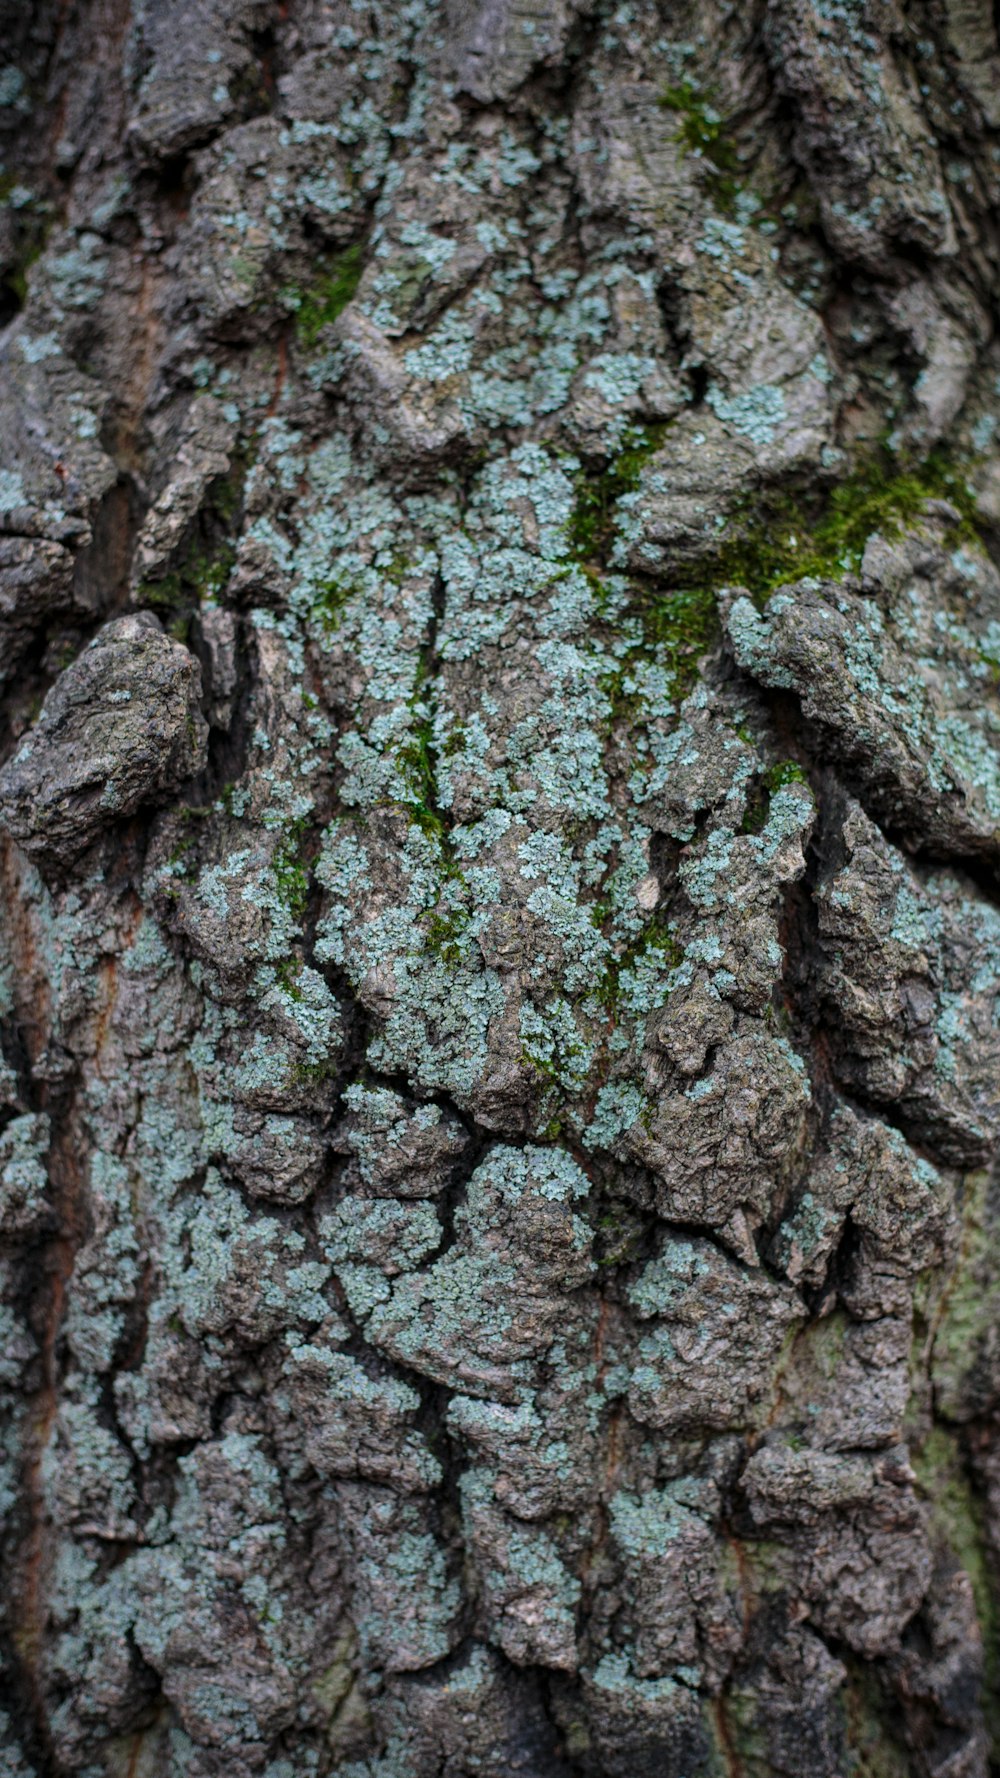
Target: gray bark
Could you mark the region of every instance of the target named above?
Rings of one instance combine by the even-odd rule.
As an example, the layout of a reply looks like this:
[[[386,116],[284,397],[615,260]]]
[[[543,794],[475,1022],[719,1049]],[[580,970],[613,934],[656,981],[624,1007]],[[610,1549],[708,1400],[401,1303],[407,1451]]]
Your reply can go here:
[[[1000,48],[986,0],[38,0],[5,0],[0,465],[2,965],[0,1770],[14,1778],[508,1778],[978,1778],[1000,1769],[1000,1192],[993,1167],[1000,1125],[1000,343]]]

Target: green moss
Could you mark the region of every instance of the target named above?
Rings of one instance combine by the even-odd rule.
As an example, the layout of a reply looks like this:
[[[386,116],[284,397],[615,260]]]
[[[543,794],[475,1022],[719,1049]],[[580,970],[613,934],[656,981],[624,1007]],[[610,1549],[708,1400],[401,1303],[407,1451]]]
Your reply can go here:
[[[839,1308],[819,1322],[801,1329],[799,1336],[803,1359],[808,1355],[808,1361],[821,1379],[831,1382],[836,1378],[843,1365],[845,1340],[848,1322],[846,1316]]]
[[[608,1269],[632,1263],[641,1257],[648,1232],[646,1221],[632,1206],[616,1201],[597,1217],[595,1227],[597,1266],[601,1269]]]
[[[597,472],[585,469],[577,476],[575,504],[566,529],[572,556],[582,563],[604,562],[614,536],[614,507],[623,494],[634,491],[638,484],[644,464],[662,442],[666,429],[665,423],[652,426],[627,428],[621,450],[604,470]]]
[[[379,559],[379,572],[384,578],[397,587],[403,585],[407,579],[414,571],[414,564],[404,553],[396,551],[387,565]]]
[[[640,696],[626,688],[635,659],[652,654],[670,676],[675,693],[682,696],[696,677],[698,660],[711,643],[719,627],[713,585],[705,584],[677,585],[665,594],[636,583],[629,611],[640,618],[644,634],[643,646],[629,651],[601,681],[601,688],[609,702],[609,726],[638,719],[642,706]],[[604,590],[599,570],[606,562],[615,536],[615,509],[622,496],[637,490],[645,463],[662,444],[667,425],[629,428],[620,452],[601,473],[583,469],[577,478],[575,503],[567,528],[570,553],[591,579],[599,613]]]
[[[829,492],[773,490],[749,498],[732,513],[722,544],[707,558],[669,569],[670,589],[664,593],[653,579],[634,583],[628,612],[642,623],[643,643],[623,654],[600,684],[609,704],[608,727],[641,719],[642,700],[629,684],[637,658],[652,658],[667,671],[674,695],[684,697],[697,676],[698,663],[718,635],[717,593],[725,586],[743,586],[761,607],[777,587],[803,578],[834,579],[859,568],[867,541],[875,532],[890,539],[921,517],[929,501],[945,501],[954,513],[949,536],[954,543],[979,540],[975,500],[959,469],[942,451],[934,452],[921,464],[903,469],[887,450],[864,463]],[[638,486],[645,463],[661,443],[666,427],[632,429],[622,451],[603,472],[581,471],[575,504],[567,529],[570,554],[591,575],[600,596],[600,569],[606,563],[615,534],[617,501]]]
[[[835,579],[859,567],[867,542],[875,532],[890,539],[921,517],[929,500],[946,501],[956,514],[949,531],[954,542],[979,540],[974,497],[957,467],[938,451],[914,468],[901,470],[887,454],[866,463],[827,494],[773,491],[746,503],[733,514],[727,540],[710,557],[692,566],[682,564],[670,571],[674,585],[664,594],[647,584],[635,586],[630,610],[643,622],[644,644],[621,660],[602,685],[611,705],[611,721],[629,720],[638,714],[638,703],[625,689],[636,655],[651,654],[670,675],[674,696],[685,696],[697,676],[698,663],[718,634],[717,594],[725,586],[744,586],[760,607],[779,586],[804,578]],[[744,830],[755,831],[766,822],[769,794],[781,786],[764,778]],[[798,773],[792,761],[781,769]],[[613,502],[606,522],[613,527]]]
[[[312,1063],[297,1063],[292,1070],[292,1081],[298,1085],[306,1085],[334,1078],[337,1072],[337,1065],[331,1058]]]
[[[181,804],[176,811],[176,819],[181,831],[177,836],[168,858],[168,865],[173,876],[190,880],[194,877],[197,867],[198,828],[201,823],[208,820],[212,812],[211,805],[202,805]],[[171,894],[170,888],[166,888],[164,893]]]
[[[932,1532],[946,1546],[970,1579],[982,1639],[984,1667],[983,1710],[995,1758],[1000,1756],[1000,1580],[990,1556],[986,1504],[972,1486],[957,1433],[938,1425],[911,1455],[919,1489],[930,1508]]]
[[[605,731],[609,734],[620,725],[632,726],[641,720],[643,712],[643,701],[639,694],[625,690],[638,652],[633,649],[612,669],[601,675],[598,682],[601,691],[608,700],[608,714],[604,725]],[[595,924],[602,925],[606,914],[602,913],[595,907],[593,914]]]
[[[866,543],[875,532],[890,539],[921,517],[929,500],[946,501],[956,513],[951,529],[954,540],[976,541],[979,535],[974,498],[959,470],[943,452],[933,452],[921,465],[901,470],[887,452],[867,461],[825,496],[770,491],[758,502],[744,504],[732,517],[729,539],[704,563],[686,574],[686,584],[693,590],[717,589],[726,585],[743,585],[760,604],[779,586],[808,577],[833,579],[860,566]],[[685,581],[685,569],[677,577]]]
[[[692,151],[699,151],[712,159],[714,163],[732,169],[736,164],[735,150],[726,138],[724,120],[699,94],[692,82],[686,81],[667,89],[660,98],[660,106],[677,114],[681,120],[674,138]]]
[[[311,615],[327,634],[331,633],[339,627],[342,612],[349,599],[356,593],[357,589],[350,583],[345,584],[332,577],[319,583],[311,609]]]
[[[639,717],[639,699],[626,690],[635,657],[651,653],[669,675],[675,697],[686,695],[698,675],[698,662],[720,632],[716,596],[723,587],[744,587],[761,607],[778,587],[807,576],[830,581],[859,568],[868,539],[876,532],[893,538],[922,515],[929,500],[947,501],[956,515],[949,531],[954,543],[980,539],[974,497],[956,465],[942,452],[935,452],[915,468],[903,469],[886,453],[861,466],[830,493],[769,493],[748,499],[731,519],[729,540],[701,563],[671,568],[672,589],[661,593],[653,583],[633,584],[630,611],[642,621],[643,646],[627,654],[600,686],[610,703],[610,724]],[[600,484],[587,483],[587,505],[581,507],[576,539],[597,538],[606,549],[614,528],[614,500],[599,491],[618,484],[606,480]],[[773,783],[765,775],[744,824],[745,832],[758,832],[767,818],[770,793],[801,773],[791,760],[780,769],[793,774]],[[628,458],[628,485],[633,486],[652,445]],[[587,513],[595,528],[587,531]]]
[[[595,998],[599,1004],[609,1009],[617,1007],[620,996],[622,973],[630,969],[643,957],[655,952],[662,966],[669,969],[677,967],[683,958],[683,950],[664,916],[655,916],[642,931],[607,968],[595,991]]]
[[[286,305],[294,310],[296,332],[301,343],[308,349],[314,347],[323,328],[335,320],[354,296],[361,278],[364,262],[364,246],[358,241],[331,258],[308,290],[300,292],[287,288],[282,294]]]
[[[441,818],[433,808],[437,793],[435,757],[432,726],[429,719],[423,719],[415,726],[408,741],[399,748],[396,755],[397,761],[413,793],[413,807],[426,809],[433,814],[435,825],[441,825]]]
[[[643,695],[629,686],[637,662],[641,658],[653,659],[668,674],[672,695],[682,699],[697,678],[699,660],[711,646],[720,630],[715,592],[709,587],[671,589],[667,594],[651,590],[647,585],[635,584],[628,612],[640,619],[643,632],[642,644],[627,651],[600,680],[600,688],[610,704],[606,725],[609,731],[623,723],[631,725],[641,720],[645,707]]]
[[[214,518],[230,526],[241,512],[246,474],[249,467],[249,453],[240,453],[234,468],[225,476],[213,483],[209,495],[209,508]]]
[[[43,241],[36,239],[23,247],[14,266],[6,272],[2,280],[3,288],[13,300],[18,311],[23,308],[27,299],[28,289],[28,273],[43,251]]]
[[[327,1723],[326,1738],[331,1752],[350,1757],[351,1750],[367,1741],[368,1707],[357,1677],[359,1661],[357,1638],[353,1626],[348,1626],[333,1643],[331,1663],[312,1686],[313,1694]]]
[[[714,581],[708,577],[689,584],[676,584],[666,593],[636,582],[628,611],[641,619],[644,643],[624,655],[600,683],[610,705],[609,726],[638,719],[642,707],[640,695],[626,688],[635,659],[652,655],[669,674],[675,693],[683,695],[696,677],[698,661],[719,631]],[[577,478],[575,504],[566,529],[571,556],[585,570],[593,585],[598,613],[602,611],[604,588],[599,570],[606,564],[615,535],[617,502],[638,488],[645,464],[662,443],[668,427],[664,424],[629,428],[621,450],[603,471],[582,470]]]
[[[447,867],[450,862],[446,823],[437,805],[436,751],[433,742],[433,730],[430,718],[424,718],[414,727],[409,740],[397,750],[396,760],[412,793],[405,805],[412,819],[428,837],[436,841],[441,848],[443,861]]]
[[[188,804],[180,804],[176,811],[178,819],[190,827],[209,821],[212,815],[212,805]]]
[[[175,845],[168,857],[168,865],[173,875],[190,879],[194,877],[194,859],[188,856],[193,852],[194,842],[193,838],[188,838]]]
[[[461,942],[469,921],[469,913],[463,908],[450,908],[443,912],[433,909],[421,916],[426,946],[447,963],[458,964],[462,959],[465,951]]]
[[[200,603],[217,599],[223,594],[235,561],[236,551],[233,535],[242,509],[244,484],[251,460],[251,453],[245,448],[235,454],[232,470],[212,484],[174,568],[156,579],[141,583],[136,592],[136,602],[175,616],[171,632],[187,641],[187,619]]]
[[[807,774],[799,764],[792,760],[785,760],[772,765],[764,775],[764,783],[771,795],[778,790],[794,783],[807,783]]]
[[[688,80],[665,90],[660,99],[660,106],[676,114],[679,120],[673,139],[688,153],[698,154],[707,164],[709,171],[706,183],[716,206],[723,211],[732,210],[741,187],[735,176],[739,163],[736,150],[728,135],[725,121]]]
[[[551,1131],[561,1127],[562,1120],[559,1108],[564,1103],[566,1094],[578,1092],[581,1086],[583,1051],[572,1043],[565,1045],[553,1038],[548,1052],[540,1052],[527,1044],[522,1044],[520,1059],[522,1066],[531,1070],[540,1084],[539,1098],[535,1110],[537,1120],[544,1130]]]
[[[557,1062],[553,1056],[542,1056],[532,1050],[524,1044],[521,1051],[521,1061],[523,1065],[532,1069],[540,1079],[550,1084],[558,1086],[561,1082],[561,1072]]]
[[[166,613],[175,614],[169,626],[171,632],[186,640],[187,618],[194,607],[203,600],[216,598],[224,588],[236,554],[229,545],[209,556],[199,551],[190,551],[181,567],[156,580],[141,583],[136,592],[136,602]]]
[[[15,204],[11,201],[21,182],[12,172],[0,172],[0,207],[8,211],[10,257],[0,280],[0,290],[18,311],[24,307],[28,291],[28,273],[43,252],[52,223],[51,206],[34,195]]]
[[[409,738],[396,752],[396,760],[410,793],[404,805],[413,821],[438,847],[443,877],[462,880],[451,841],[449,824],[439,806],[437,776],[437,748],[434,738],[434,683],[431,651],[425,649],[421,656],[408,706],[414,719]]]
[[[710,1717],[713,1744],[715,1752],[715,1770],[721,1778],[731,1778],[738,1772],[742,1778],[770,1778],[766,1726],[759,1721],[759,1704],[755,1693],[734,1686],[713,1701]]]
[[[741,828],[744,833],[754,833],[762,831],[768,821],[771,797],[780,788],[796,782],[807,782],[806,774],[795,761],[787,760],[773,765],[757,779],[751,791]]]
[[[410,794],[403,805],[410,819],[433,844],[437,854],[438,890],[448,883],[465,886],[465,880],[455,854],[449,824],[438,803],[437,762],[438,753],[434,738],[433,686],[429,656],[426,652],[421,659],[409,705],[415,719],[408,740],[396,751],[395,760]],[[425,907],[420,917],[426,948],[446,963],[456,965],[466,956],[465,935],[470,916],[468,909],[449,899],[444,905],[436,900]]]
[[[641,608],[646,637],[656,648],[657,658],[670,675],[675,694],[683,696],[696,678],[698,661],[714,641],[719,629],[718,613],[714,589],[706,586],[678,587],[665,594],[656,596]]]
[[[288,824],[275,851],[272,868],[281,899],[293,918],[298,922],[305,913],[309,890],[309,876],[304,857],[303,846],[307,823],[303,817]]]
[[[274,967],[275,979],[292,1000],[302,1000],[302,991],[298,980],[303,967],[303,960],[300,956],[283,959]]]
[[[747,806],[741,825],[741,832],[745,834],[753,834],[761,832],[767,823],[770,798],[761,786],[756,786],[749,795]]]
[[[911,1760],[898,1723],[898,1706],[887,1694],[880,1674],[865,1662],[841,1649],[840,1656],[848,1670],[842,1697],[849,1766],[853,1778],[907,1778],[912,1770]]]
[[[994,1217],[989,1214],[990,1175],[982,1171],[965,1175],[962,1196],[962,1236],[959,1256],[935,1315],[932,1362],[938,1406],[943,1413],[961,1417],[967,1385],[995,1324],[997,1304],[994,1260],[996,1229]]]

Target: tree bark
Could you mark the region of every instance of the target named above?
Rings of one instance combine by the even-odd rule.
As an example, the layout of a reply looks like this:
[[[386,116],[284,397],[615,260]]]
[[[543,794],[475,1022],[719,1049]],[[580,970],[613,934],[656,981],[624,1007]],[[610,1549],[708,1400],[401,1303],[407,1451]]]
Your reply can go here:
[[[993,1163],[1000,1129],[1000,345],[1000,49],[983,0],[44,0],[5,0],[0,576],[2,964],[0,1769],[14,1778],[556,1778],[977,1778],[1000,1769],[1000,1195]]]

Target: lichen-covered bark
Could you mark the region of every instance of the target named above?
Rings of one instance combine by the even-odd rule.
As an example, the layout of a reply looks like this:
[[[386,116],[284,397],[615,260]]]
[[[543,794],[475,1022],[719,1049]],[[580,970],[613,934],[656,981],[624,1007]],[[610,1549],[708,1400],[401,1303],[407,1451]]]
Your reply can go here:
[[[806,1778],[981,1778],[1000,1769],[1000,753],[1000,344],[1000,50],[989,0],[4,0],[0,551],[2,976],[0,1769],[11,1778]]]

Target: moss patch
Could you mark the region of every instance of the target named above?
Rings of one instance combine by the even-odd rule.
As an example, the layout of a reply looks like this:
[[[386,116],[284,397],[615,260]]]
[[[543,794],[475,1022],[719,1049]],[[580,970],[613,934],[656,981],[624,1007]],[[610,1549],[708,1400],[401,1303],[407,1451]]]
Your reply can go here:
[[[772,766],[757,779],[751,791],[741,829],[745,833],[758,833],[766,826],[770,811],[771,798],[776,791],[790,784],[807,782],[806,774],[796,761],[786,760]]]
[[[429,837],[441,840],[445,830],[444,820],[436,805],[437,793],[436,766],[431,719],[422,719],[414,728],[408,741],[397,750],[396,759],[411,791],[411,797],[405,805],[416,823]]]
[[[233,537],[242,511],[244,487],[253,454],[245,447],[236,453],[229,473],[210,484],[203,507],[197,515],[175,565],[169,572],[138,585],[135,604],[148,606],[174,618],[170,632],[185,641],[190,617],[200,603],[221,598],[235,562],[236,548]]]
[[[213,552],[194,548],[188,551],[179,567],[158,580],[141,583],[136,592],[136,602],[162,612],[174,614],[169,627],[170,633],[180,640],[187,641],[188,621],[191,610],[204,600],[220,596],[228,580],[235,558],[235,550],[231,544],[220,544]]]
[[[621,496],[636,489],[645,463],[661,444],[666,431],[666,423],[643,427],[629,427],[624,434],[621,448],[605,470],[597,472],[585,469],[577,476],[575,504],[567,527],[571,555],[583,564],[604,564],[614,536],[614,509]]]
[[[272,866],[278,891],[284,905],[294,920],[301,921],[306,909],[309,890],[309,876],[304,854],[304,844],[307,824],[304,817],[289,823],[275,851]]]
[[[315,622],[319,624],[325,633],[329,635],[336,631],[339,627],[344,608],[350,599],[358,590],[354,585],[343,583],[331,577],[319,584],[310,614]]]
[[[714,587],[707,583],[676,586],[666,593],[654,592],[636,582],[631,609],[640,618],[644,634],[643,648],[629,653],[601,685],[610,702],[612,722],[633,715],[632,701],[626,687],[632,663],[637,654],[653,654],[671,677],[675,693],[683,695],[696,677],[698,660],[710,645],[718,629]],[[664,441],[667,423],[627,429],[621,449],[603,471],[582,470],[577,478],[575,503],[567,528],[570,554],[592,578],[599,608],[602,602],[601,570],[606,564],[615,535],[617,503],[622,496],[637,490],[645,464]]]
[[[440,905],[421,916],[426,947],[441,959],[443,963],[459,964],[467,953],[466,935],[470,916],[468,910],[463,907],[451,907],[443,910]]]
[[[51,206],[24,192],[14,174],[0,171],[0,207],[7,212],[11,252],[0,278],[0,313],[6,320],[22,309],[27,298],[29,271],[42,254],[52,225]]]
[[[640,1259],[649,1234],[647,1219],[631,1205],[620,1200],[612,1200],[597,1217],[594,1225],[596,1258],[599,1269],[607,1269],[634,1263]]]
[[[659,660],[670,674],[675,695],[684,695],[696,678],[698,661],[711,645],[719,629],[715,592],[713,588],[704,586],[675,589],[651,600],[643,612],[644,625],[648,639],[656,646]]]
[[[959,470],[943,452],[932,453],[921,465],[901,471],[887,452],[863,464],[826,496],[768,492],[761,501],[745,505],[734,514],[731,538],[686,580],[691,587],[744,586],[760,604],[780,585],[806,578],[836,578],[859,567],[867,541],[876,532],[889,539],[920,518],[929,500],[945,501],[956,512],[951,529],[955,541],[977,541],[979,536],[974,497]]]
[[[994,1757],[1000,1757],[1000,1592],[996,1568],[991,1559],[987,1535],[985,1503],[971,1484],[958,1436],[948,1428],[937,1426],[911,1458],[920,1490],[930,1507],[932,1530],[951,1553],[970,1579],[983,1646],[984,1680],[982,1703]]]
[[[877,1672],[860,1659],[843,1651],[838,1651],[848,1670],[843,1693],[845,1728],[852,1778],[908,1778],[912,1770],[911,1760],[898,1724],[898,1707],[886,1694]]]
[[[683,959],[683,950],[665,916],[655,916],[637,936],[607,968],[596,988],[594,996],[599,1004],[611,1010],[617,1007],[621,992],[621,976],[643,958],[655,952],[663,967],[669,969],[677,967]]]
[[[678,125],[673,138],[688,153],[697,154],[707,165],[706,186],[717,207],[726,213],[732,209],[741,188],[735,176],[739,163],[735,147],[728,134],[726,122],[691,82],[686,81],[668,88],[661,96],[659,105],[678,116]]]
[[[609,726],[641,717],[642,698],[630,686],[636,660],[651,657],[668,673],[673,696],[684,697],[697,677],[698,664],[719,633],[717,595],[724,586],[743,586],[761,608],[777,587],[806,578],[835,580],[860,567],[865,548],[874,533],[890,539],[921,518],[932,500],[950,507],[949,542],[979,542],[981,534],[974,497],[958,466],[942,450],[933,453],[919,465],[904,468],[885,450],[861,464],[832,490],[768,490],[745,499],[732,514],[723,542],[710,556],[693,563],[680,562],[659,575],[631,582],[628,610],[642,625],[642,642],[625,652],[601,683],[609,704]],[[621,451],[599,472],[586,468],[578,475],[575,502],[567,527],[568,554],[592,578],[599,615],[604,606],[604,577],[616,531],[616,508],[623,495],[638,489],[644,466],[663,441],[668,426],[630,428]]]
[[[334,321],[353,298],[361,278],[364,264],[364,245],[358,241],[328,260],[312,285],[304,291],[286,289],[282,294],[285,304],[294,311],[296,333],[302,345],[309,349],[315,346],[323,328]]]

